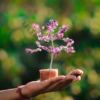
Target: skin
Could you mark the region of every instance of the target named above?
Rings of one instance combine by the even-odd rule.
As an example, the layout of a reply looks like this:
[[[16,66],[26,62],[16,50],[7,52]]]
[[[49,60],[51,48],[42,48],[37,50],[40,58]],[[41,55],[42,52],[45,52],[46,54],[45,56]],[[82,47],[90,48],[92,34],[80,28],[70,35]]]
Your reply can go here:
[[[28,83],[22,87],[21,92],[23,95],[29,98],[34,97],[40,94],[51,92],[57,91],[61,91],[65,89],[66,87],[72,83],[79,81],[81,79],[80,75],[84,74],[82,73],[84,72],[78,69],[76,70],[75,70],[68,75],[66,76],[60,75],[62,76],[55,77],[47,80],[41,81],[33,81]],[[23,99],[22,99],[18,93],[16,93],[17,88],[13,89],[5,90],[0,91],[0,100],[25,100]]]

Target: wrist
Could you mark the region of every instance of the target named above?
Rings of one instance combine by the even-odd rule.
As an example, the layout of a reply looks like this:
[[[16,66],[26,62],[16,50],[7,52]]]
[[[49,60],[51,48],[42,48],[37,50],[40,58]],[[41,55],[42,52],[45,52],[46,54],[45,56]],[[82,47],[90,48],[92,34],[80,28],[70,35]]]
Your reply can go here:
[[[25,85],[20,85],[22,86],[18,86],[18,88],[16,92],[19,93],[20,97],[24,99],[30,99],[30,97],[27,89]]]
[[[25,97],[30,98],[31,98],[29,91],[26,85],[25,84],[21,90],[22,93]]]

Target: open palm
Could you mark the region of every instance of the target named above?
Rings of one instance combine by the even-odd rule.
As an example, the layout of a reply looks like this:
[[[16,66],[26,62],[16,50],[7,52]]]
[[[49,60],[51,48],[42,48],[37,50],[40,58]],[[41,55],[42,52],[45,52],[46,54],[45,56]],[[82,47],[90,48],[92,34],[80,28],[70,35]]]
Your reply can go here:
[[[69,85],[74,82],[78,81],[82,78],[79,76],[83,74],[83,71],[82,71],[78,69],[76,70],[75,70],[66,76],[63,75],[56,77],[46,80],[42,81],[34,81],[27,83],[24,87],[23,89],[22,87],[22,94],[28,97],[34,97],[40,94],[46,93],[49,92],[59,91],[63,90]]]

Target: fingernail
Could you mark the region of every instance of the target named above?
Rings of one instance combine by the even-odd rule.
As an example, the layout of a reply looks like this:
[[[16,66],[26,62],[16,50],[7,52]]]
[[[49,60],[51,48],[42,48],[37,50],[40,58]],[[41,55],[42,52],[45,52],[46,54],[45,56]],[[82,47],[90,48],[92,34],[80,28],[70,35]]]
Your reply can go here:
[[[79,77],[81,81],[81,76],[79,76]]]
[[[83,73],[83,71],[81,69],[80,71]]]
[[[83,71],[81,69],[82,73],[83,75]]]

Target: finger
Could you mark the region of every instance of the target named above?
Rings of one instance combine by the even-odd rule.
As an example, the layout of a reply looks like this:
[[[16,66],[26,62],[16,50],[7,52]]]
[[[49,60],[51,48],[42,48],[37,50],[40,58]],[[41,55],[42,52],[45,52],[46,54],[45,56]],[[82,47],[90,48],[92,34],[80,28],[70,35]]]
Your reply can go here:
[[[62,88],[61,86],[61,90],[65,89],[66,87],[72,83],[76,82],[80,80],[81,80],[81,76],[77,76],[79,77],[76,77],[73,81],[65,82],[65,85],[64,83]]]
[[[76,78],[76,76],[74,75],[67,75],[65,79],[67,79],[64,81],[72,80]]]
[[[75,70],[68,75],[73,75],[78,76],[83,74],[83,71],[79,69]]]
[[[59,81],[54,84],[51,85],[48,89],[48,91],[60,91],[61,89],[66,82],[67,84],[66,83],[66,86],[76,78],[75,77],[74,75],[67,75],[65,78],[65,79]]]
[[[62,80],[62,84],[63,83],[67,81],[68,82],[69,80],[69,82],[75,79],[77,77],[74,75],[69,75],[65,76],[65,78],[66,79]]]
[[[81,76],[78,76],[77,78],[72,81],[72,83],[75,82],[79,81],[80,79],[81,81]]]
[[[59,86],[59,90],[63,90],[64,89],[71,83],[72,83],[72,81],[76,79],[76,76],[72,75],[68,75],[65,77],[67,77],[65,82],[62,82],[64,83]],[[71,78],[70,79],[70,77],[71,77]]]
[[[64,79],[66,77],[62,75],[63,76],[59,76],[57,77],[51,78],[47,80],[42,81],[42,87],[44,88],[48,88],[49,87],[53,84],[58,82],[59,81]]]

